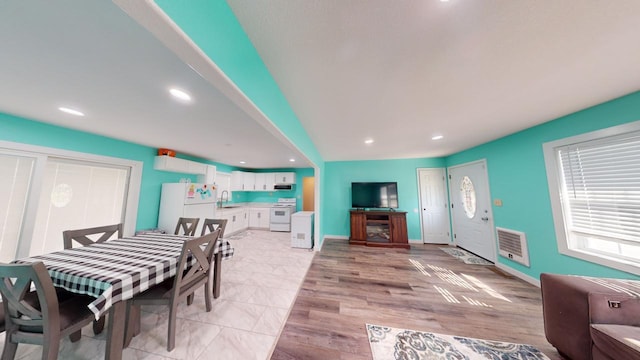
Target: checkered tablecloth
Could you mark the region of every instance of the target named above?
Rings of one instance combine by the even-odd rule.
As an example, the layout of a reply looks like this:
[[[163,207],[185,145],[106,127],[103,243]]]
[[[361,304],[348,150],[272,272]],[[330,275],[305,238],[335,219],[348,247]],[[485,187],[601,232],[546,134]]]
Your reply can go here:
[[[102,243],[16,260],[15,263],[28,263],[42,261],[46,266],[55,286],[60,287],[75,293],[90,295],[97,299],[88,305],[97,318],[106,313],[113,303],[130,298],[175,275],[178,261],[184,241],[190,237],[164,234],[140,234],[135,236],[111,240]],[[215,246],[214,253],[221,253],[223,259],[233,256],[234,250],[228,241],[222,239]]]

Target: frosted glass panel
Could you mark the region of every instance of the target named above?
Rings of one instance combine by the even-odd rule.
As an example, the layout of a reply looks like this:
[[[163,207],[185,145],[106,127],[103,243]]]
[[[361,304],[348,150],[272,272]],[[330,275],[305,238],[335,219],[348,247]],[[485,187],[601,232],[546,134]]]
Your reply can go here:
[[[54,158],[50,158],[47,162],[30,251],[30,256],[46,253],[63,249],[62,231],[66,230],[114,224],[122,222],[124,212],[129,172],[128,168],[84,162],[77,162]]]
[[[0,154],[0,194],[0,250],[0,262],[9,262],[15,259],[18,242],[20,237],[28,192],[30,186],[35,158],[28,157]]]

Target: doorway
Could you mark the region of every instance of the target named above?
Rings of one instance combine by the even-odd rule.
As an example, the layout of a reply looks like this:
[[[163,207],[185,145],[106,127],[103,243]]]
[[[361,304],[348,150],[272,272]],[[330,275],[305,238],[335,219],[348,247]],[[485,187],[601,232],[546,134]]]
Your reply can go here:
[[[417,170],[419,187],[421,228],[423,243],[446,244],[450,242],[450,222],[446,186],[446,176],[444,168],[423,168]]]
[[[314,207],[315,203],[314,199],[315,185],[315,177],[303,177],[303,198],[302,211],[314,211]]]
[[[448,168],[449,178],[449,191],[451,202],[452,226],[454,237],[454,241],[456,245],[488,260],[494,262],[496,261],[496,251],[492,212],[490,200],[491,198],[489,188],[486,161],[482,160]]]

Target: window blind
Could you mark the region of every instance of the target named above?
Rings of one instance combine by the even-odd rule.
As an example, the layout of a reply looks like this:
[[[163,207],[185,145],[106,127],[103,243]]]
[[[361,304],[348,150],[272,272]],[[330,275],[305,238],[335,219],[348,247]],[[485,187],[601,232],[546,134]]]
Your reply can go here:
[[[19,156],[8,154],[0,154],[0,194],[0,250],[0,262],[9,262],[15,259],[18,244],[22,230],[23,218],[35,160],[34,158]]]
[[[609,241],[624,243],[640,244],[640,131],[564,146],[559,149],[564,189],[564,208],[568,231],[583,236]]]

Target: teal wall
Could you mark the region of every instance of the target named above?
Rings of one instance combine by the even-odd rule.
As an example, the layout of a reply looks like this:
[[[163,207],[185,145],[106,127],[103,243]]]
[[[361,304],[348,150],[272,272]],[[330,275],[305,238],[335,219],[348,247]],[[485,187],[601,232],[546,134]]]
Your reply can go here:
[[[398,211],[407,211],[408,239],[416,240],[421,239],[419,212],[419,202],[417,168],[441,168],[445,166],[445,161],[441,158],[426,158],[424,159],[410,159],[359,161],[325,162],[325,169],[326,173],[325,180],[326,187],[322,196],[323,208],[327,214],[324,220],[325,234],[343,236],[349,236],[350,230],[350,223],[349,211],[351,207],[351,182],[398,182]]]
[[[157,149],[111,138],[51,125],[14,116],[8,114],[0,113],[0,140],[29,144],[60,149],[140,161],[144,163],[143,168],[138,211],[136,225],[136,229],[156,228],[157,223],[161,189],[161,183],[177,182],[182,178],[189,178],[196,182],[196,175],[159,171],[153,169],[154,158],[157,153]],[[205,162],[229,170],[236,169],[227,165],[202,160],[195,157],[184,157],[193,160]]]
[[[320,184],[321,194],[323,189],[324,161],[266,67],[229,6],[224,0],[193,0],[189,1],[158,0],[154,1],[190,38],[270,120],[319,170],[316,179]],[[320,239],[323,239],[323,226],[320,226]],[[325,210],[321,209],[321,220],[325,215]],[[323,201],[318,203],[322,207]]]
[[[547,272],[635,278],[635,276],[606,267],[563,255],[558,252],[542,147],[543,143],[633,121],[640,119],[640,91],[630,95],[590,108],[575,113],[450,156],[446,158],[447,167],[486,158],[492,199],[502,199],[503,207],[492,206],[495,226],[518,230],[526,233],[529,248],[530,268],[498,256],[498,261],[534,278],[539,278],[540,273]]]

